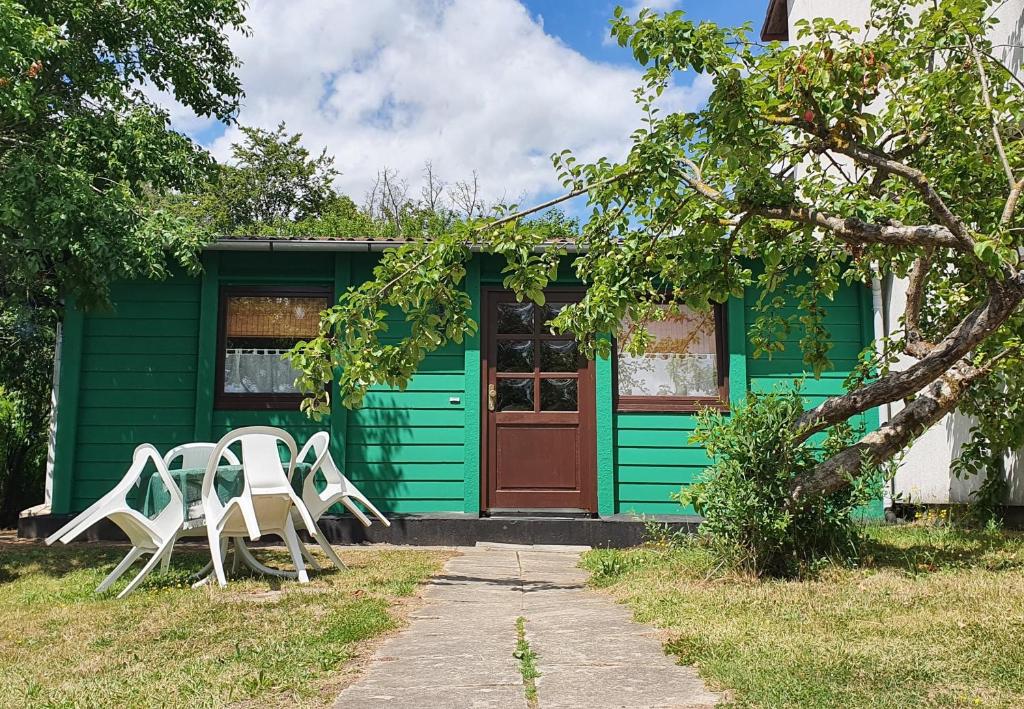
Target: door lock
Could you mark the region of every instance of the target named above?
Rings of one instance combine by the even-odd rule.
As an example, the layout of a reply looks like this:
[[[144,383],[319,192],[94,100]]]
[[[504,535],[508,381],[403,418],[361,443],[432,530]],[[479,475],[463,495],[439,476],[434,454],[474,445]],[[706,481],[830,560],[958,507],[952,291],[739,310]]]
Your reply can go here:
[[[487,402],[488,410],[491,411],[495,411],[496,399],[496,389],[495,384],[488,384]]]

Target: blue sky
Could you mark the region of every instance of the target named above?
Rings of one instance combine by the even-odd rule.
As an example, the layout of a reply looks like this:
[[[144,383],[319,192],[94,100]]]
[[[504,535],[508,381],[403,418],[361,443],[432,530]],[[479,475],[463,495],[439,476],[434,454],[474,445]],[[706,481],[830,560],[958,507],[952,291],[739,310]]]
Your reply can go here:
[[[631,64],[632,58],[628,51],[607,42],[609,23],[616,5],[628,6],[633,4],[624,0],[617,2],[606,0],[525,0],[523,3],[533,15],[542,17],[545,30],[591,59],[612,63]],[[678,2],[646,3],[653,6],[662,6],[671,4],[685,12],[690,20],[707,20],[723,25],[734,26],[750,20],[758,31],[769,0],[682,0]]]
[[[394,170],[407,182],[410,196],[418,196],[424,164],[429,161],[448,184],[468,179],[476,172],[485,200],[525,203],[544,198],[560,190],[548,156],[569,147],[583,160],[622,158],[640,118],[631,94],[642,74],[627,51],[606,40],[615,3],[607,0],[373,0],[252,0],[247,15],[252,34],[232,38],[232,47],[243,63],[239,73],[247,94],[238,122],[270,129],[285,120],[289,131],[302,133],[304,143],[311,151],[329,150],[342,174],[336,186],[360,202],[382,169]],[[732,25],[750,21],[759,28],[767,0],[644,0],[643,5],[682,8],[688,17]],[[163,97],[175,126],[193,136],[221,160],[230,160],[230,144],[239,140],[239,129],[195,116]],[[663,98],[665,110],[691,110],[700,106],[712,88],[708,78],[683,75]]]

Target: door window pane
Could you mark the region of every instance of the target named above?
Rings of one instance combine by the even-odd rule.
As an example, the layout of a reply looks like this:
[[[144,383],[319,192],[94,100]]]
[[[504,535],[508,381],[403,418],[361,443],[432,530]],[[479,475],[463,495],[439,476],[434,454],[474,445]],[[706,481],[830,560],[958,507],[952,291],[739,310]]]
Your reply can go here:
[[[548,302],[544,307],[543,318],[544,316],[544,329],[549,329],[549,327],[546,323],[555,318],[568,304],[563,302]]]
[[[533,325],[534,311],[534,305],[530,302],[524,303],[499,303],[497,307],[497,333],[502,334],[531,334],[535,331]]]
[[[230,394],[294,394],[299,392],[294,383],[298,373],[282,356],[298,341],[311,339],[319,333],[320,312],[328,307],[327,296],[240,295],[226,297],[225,332],[223,359],[224,384],[222,392]]]
[[[532,372],[534,368],[534,340],[497,340],[497,371],[504,372]]]
[[[575,340],[541,340],[540,345],[541,371],[550,372],[574,372],[578,369],[579,361],[577,344]]]
[[[543,378],[540,385],[541,411],[577,411],[577,379],[555,379]]]
[[[496,411],[534,411],[534,379],[497,379],[496,406]]]
[[[653,340],[644,354],[635,356],[625,352],[635,324],[627,318],[623,323],[623,342],[618,355],[618,392],[620,396],[695,398],[715,398],[719,397],[717,364],[718,359],[715,316],[712,310],[701,312],[682,307],[677,313],[668,312],[664,320],[646,323]]]

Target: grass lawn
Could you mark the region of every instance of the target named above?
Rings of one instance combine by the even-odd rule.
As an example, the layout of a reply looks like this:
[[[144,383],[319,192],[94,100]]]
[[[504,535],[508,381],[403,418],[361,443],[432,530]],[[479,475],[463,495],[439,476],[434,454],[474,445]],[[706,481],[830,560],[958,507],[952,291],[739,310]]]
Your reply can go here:
[[[127,547],[84,545],[48,547],[0,540],[0,706],[221,706],[232,703],[254,706],[295,705],[318,706],[332,703],[363,642],[401,625],[400,600],[413,594],[418,584],[439,569],[447,555],[433,550],[357,549],[341,553],[349,572],[312,572],[310,585],[259,577],[230,580],[227,588],[189,589],[187,578],[210,558],[200,547],[183,547],[175,554],[169,574],[153,573],[135,593],[120,601],[113,597],[131,578],[130,571],[115,586],[112,593],[97,597],[92,591],[126,551]],[[256,553],[272,565],[287,566],[287,554],[270,550]]]
[[[718,573],[704,550],[694,546],[589,551],[582,563],[595,573],[592,582],[632,606],[638,620],[667,629],[667,650],[684,663],[696,664],[708,683],[727,691],[738,706],[865,707],[909,706],[1024,707],[1024,536],[1018,533],[964,532],[932,527],[870,527],[868,554],[859,569],[827,569],[815,581],[756,581]]]

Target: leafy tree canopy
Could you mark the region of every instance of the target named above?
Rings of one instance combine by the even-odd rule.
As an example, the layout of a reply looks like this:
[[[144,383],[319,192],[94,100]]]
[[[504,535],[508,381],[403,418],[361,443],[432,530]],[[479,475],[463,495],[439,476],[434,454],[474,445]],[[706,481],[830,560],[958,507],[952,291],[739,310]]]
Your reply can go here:
[[[273,131],[243,126],[243,142],[232,144],[233,162],[219,166],[216,175],[196,192],[166,195],[156,202],[158,208],[181,219],[210,238],[240,236],[383,238],[405,240],[440,237],[464,221],[507,208],[501,205],[487,205],[480,195],[480,185],[475,172],[471,179],[449,183],[441,178],[428,161],[423,168],[424,185],[419,194],[411,194],[409,182],[396,171],[386,168],[379,171],[361,206],[333,186],[339,173],[334,167],[335,158],[323,150],[315,156],[301,144],[302,134],[290,134],[283,122]],[[559,239],[572,237],[579,231],[579,222],[556,209],[524,222],[523,228]]]
[[[589,352],[608,355],[608,341],[593,333],[615,333],[627,312],[637,321],[661,318],[661,301],[701,308],[755,286],[764,293],[750,327],[755,348],[766,357],[779,349],[780,334],[802,326],[805,363],[815,373],[829,367],[829,335],[823,318],[841,281],[868,285],[874,277],[909,276],[908,305],[900,335],[864,351],[864,367],[846,395],[833,397],[785,424],[798,430],[786,445],[804,446],[808,438],[883,403],[911,400],[886,426],[852,441],[793,478],[782,505],[798,507],[809,498],[841,490],[863,472],[899,453],[915,436],[959,404],[967,410],[1000,410],[999,422],[979,429],[998,448],[1021,428],[1024,385],[1020,372],[1021,301],[1024,297],[1018,199],[1024,184],[1023,90],[1011,72],[994,58],[986,33],[992,25],[990,0],[875,0],[867,34],[843,22],[820,17],[797,28],[801,44],[762,46],[749,37],[749,26],[733,29],[689,21],[681,11],[628,18],[618,9],[611,34],[646,70],[635,96],[644,116],[625,159],[581,163],[568,150],[553,158],[569,197],[585,194],[592,214],[573,244],[581,254],[574,267],[588,290],[582,302],[561,312],[550,327],[578,335]],[[475,330],[461,283],[472,248],[501,255],[507,262],[505,284],[522,297],[543,301],[542,289],[556,276],[559,248],[546,247],[544,234],[522,228],[522,218],[512,213],[460,222],[439,238],[423,239],[385,254],[370,281],[352,289],[323,318],[321,336],[293,351],[313,413],[326,408],[324,385],[338,370],[347,405],[357,405],[369,384],[403,384],[428,352]],[[715,84],[707,104],[696,112],[664,113],[657,103],[677,73],[705,72]],[[391,345],[383,340],[387,309],[403,310],[410,322],[411,336]],[[912,362],[900,372],[889,368],[901,354]],[[796,314],[782,306],[788,300],[800,304]]]
[[[210,234],[227,235],[251,234],[267,228],[320,217],[327,212],[346,211],[352,202],[337,195],[332,184],[339,173],[334,167],[334,158],[324,151],[313,157],[301,143],[301,134],[288,134],[283,122],[274,131],[268,131],[253,127],[242,127],[243,142],[232,144],[232,162],[218,166],[217,175],[197,192],[174,195],[166,199],[171,211],[189,219],[193,225]]]
[[[243,95],[226,31],[245,31],[241,0],[152,0],[142,3],[129,0],[0,0],[0,271],[5,295],[26,299],[46,288],[52,301],[58,288],[87,305],[104,302],[111,278],[162,274],[168,251],[184,262],[192,262],[199,244],[163,213],[148,209],[148,193],[191,189],[209,174],[213,160],[187,138],[170,130],[168,115],[146,96],[143,85],[167,92],[199,115],[231,121]]]
[[[150,208],[153,194],[194,188],[209,176],[214,162],[187,138],[170,130],[167,114],[147,98],[142,86],[166,92],[197,113],[231,121],[242,94],[226,32],[243,29],[242,0],[0,0],[0,527],[13,522],[19,510],[41,500],[55,333],[63,295],[72,295],[84,306],[104,304],[112,279],[161,276],[169,257],[187,265],[195,263],[201,238],[182,220]]]

